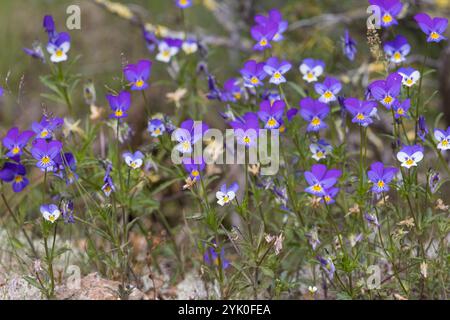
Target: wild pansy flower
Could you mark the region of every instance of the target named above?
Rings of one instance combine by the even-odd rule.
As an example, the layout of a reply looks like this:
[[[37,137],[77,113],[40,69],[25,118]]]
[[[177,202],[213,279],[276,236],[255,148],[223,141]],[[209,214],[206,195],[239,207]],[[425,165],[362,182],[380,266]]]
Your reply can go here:
[[[398,0],[369,0],[369,3],[372,5],[378,6],[380,10],[381,16],[381,27],[386,28],[390,27],[390,26],[398,24],[396,18],[401,12],[403,8],[403,4]]]
[[[326,104],[313,99],[309,97],[300,100],[300,114],[304,120],[308,121],[307,132],[317,132],[323,128],[327,128],[327,124],[324,121],[330,111],[330,107]]]
[[[43,26],[45,31],[48,35],[49,39],[51,39],[55,37],[56,33],[54,20],[52,16],[50,15],[45,15],[43,21]]]
[[[326,165],[320,164],[314,164],[311,169],[311,171],[305,171],[304,174],[305,179],[309,186],[305,190],[306,192],[314,195],[320,197],[326,196],[327,194],[326,190],[332,188],[337,182],[342,173],[341,171],[336,169],[332,169],[328,170]]]
[[[372,117],[377,114],[377,103],[374,101],[362,101],[356,98],[348,98],[344,100],[344,104],[347,111],[353,116],[352,121],[354,123],[356,123],[361,126],[365,127],[372,123],[373,121]]]
[[[268,22],[267,24],[263,25],[257,25],[252,27],[251,30],[251,35],[252,37],[257,43],[253,46],[253,50],[262,51],[264,50],[272,47],[270,43],[270,42],[278,31],[278,26],[277,24],[272,22]]]
[[[398,169],[394,167],[385,167],[383,163],[379,162],[371,163],[370,169],[368,172],[368,178],[373,184],[372,188],[372,192],[377,193],[381,193],[389,191],[389,184],[393,179],[398,171]]]
[[[182,40],[176,39],[167,38],[159,42],[158,47],[159,52],[158,53],[156,57],[156,60],[166,63],[170,62],[171,58],[177,54],[182,44]]]
[[[3,146],[8,149],[6,156],[11,157],[17,157],[23,154],[23,148],[27,145],[28,141],[36,134],[32,131],[26,130],[21,133],[17,127],[13,127],[8,131],[6,135],[3,139]]]
[[[401,166],[405,167],[408,169],[414,166],[417,166],[417,163],[421,161],[423,159],[424,155],[423,153],[424,151],[423,147],[419,145],[414,145],[410,146],[404,146],[397,154],[397,159],[401,162]]]
[[[166,130],[164,123],[162,120],[155,118],[154,119],[150,119],[148,123],[148,130],[151,136],[154,137],[158,137],[162,135]]]
[[[424,141],[426,136],[429,132],[426,121],[425,117],[422,115],[420,115],[418,121],[418,128],[417,133],[419,137],[422,141]]]
[[[345,30],[343,41],[343,50],[346,57],[351,61],[353,61],[357,52],[357,46],[356,48],[357,43],[350,35],[349,31],[347,30]]]
[[[192,0],[175,0],[176,5],[180,8],[183,9],[187,8],[191,6],[192,6]]]
[[[185,170],[189,175],[190,178],[194,181],[201,179],[201,174],[204,170],[206,166],[205,162],[202,156],[193,160],[194,159],[188,158],[183,158],[182,162]]]
[[[384,80],[378,80],[374,81],[369,85],[368,89],[373,98],[379,102],[383,105],[388,109],[390,109],[392,105],[395,101],[399,95],[401,91],[402,80],[402,76],[397,73],[392,73]]]
[[[322,139],[320,139],[315,143],[310,144],[309,148],[312,154],[312,158],[318,161],[322,160],[320,159],[325,159],[327,155],[331,153],[333,149],[332,146]]]
[[[430,169],[429,172],[428,180],[428,184],[430,188],[430,192],[433,194],[435,194],[438,189],[440,181],[441,181],[440,177],[439,172],[435,171],[432,169]]]
[[[58,207],[54,204],[46,204],[40,206],[40,211],[44,219],[52,223],[53,223],[60,217],[61,213]]]
[[[152,52],[154,51],[159,41],[154,32],[150,32],[144,27],[142,27],[143,36],[146,43],[146,45],[149,51]]]
[[[217,100],[224,101],[224,96],[223,98],[222,92],[217,85],[216,81],[214,76],[210,74],[207,75],[208,83],[208,87],[209,91],[207,94],[207,98],[210,100]]]
[[[125,161],[126,164],[132,169],[137,169],[141,167],[143,163],[144,157],[144,155],[139,151],[134,152],[136,153],[125,152],[122,156]]]
[[[420,77],[421,76],[419,71],[411,67],[406,67],[408,68],[399,68],[396,72],[402,76],[402,84],[407,87],[411,87],[415,84],[416,84]]]
[[[325,103],[329,103],[337,100],[337,94],[341,91],[342,87],[342,85],[340,81],[334,78],[330,77],[326,77],[323,83],[316,83],[314,87],[316,92],[316,93],[320,95],[319,101]]]
[[[68,57],[67,58],[67,53],[69,52],[71,44],[70,41],[71,39],[69,34],[65,32],[61,32],[63,33],[60,33],[53,39],[47,44],[47,50],[50,55],[50,60],[55,63],[66,61]]]
[[[325,194],[321,197],[321,201],[325,201],[325,202],[327,205],[335,203],[335,198],[337,195],[340,189],[335,187],[333,187],[326,190],[325,189]]]
[[[61,179],[65,179],[67,185],[70,185],[78,179],[78,175],[76,173],[76,159],[72,153],[64,153],[62,157],[60,152],[54,159],[55,163],[54,172],[55,170],[55,175],[60,177]]]
[[[224,82],[222,93],[221,91],[221,100],[227,102],[236,102],[236,101],[241,99],[242,95],[242,90],[239,84],[239,81],[235,78],[231,78]]]
[[[318,235],[318,231],[316,227],[315,227],[312,229],[307,233],[305,235],[308,239],[308,241],[311,246],[313,250],[315,250],[317,246],[321,243]]]
[[[262,25],[266,25],[270,23],[273,23],[277,25],[277,30],[275,34],[272,39],[272,41],[277,42],[278,42],[284,39],[283,34],[287,29],[288,27],[288,22],[282,19],[282,16],[279,10],[275,9],[272,9],[268,11],[268,16],[260,15],[256,15],[254,19],[257,24]]]
[[[434,136],[437,141],[438,141],[437,148],[443,151],[445,150],[449,150],[450,148],[450,127],[448,127],[447,130],[444,130],[436,128],[434,131]]]
[[[427,36],[427,42],[435,42],[437,43],[443,40],[447,40],[447,38],[443,35],[447,29],[448,23],[448,19],[442,17],[438,17],[432,18],[428,14],[424,13],[418,13],[414,18],[418,24],[420,28]]]
[[[43,117],[39,123],[35,122],[32,125],[32,129],[36,134],[36,138],[40,138],[49,140],[53,138],[54,136],[54,131],[58,129],[64,124],[64,120],[60,118],[50,118],[46,116],[43,116]]]
[[[290,70],[292,66],[288,61],[284,61],[280,60],[276,57],[272,57],[267,60],[267,61],[263,68],[266,73],[271,77],[269,82],[278,85],[282,83],[286,82],[286,80],[284,76],[284,74]]]
[[[107,94],[106,97],[113,112],[110,116],[110,118],[121,119],[119,118],[124,118],[128,116],[127,112],[130,107],[131,103],[131,95],[130,93],[126,91],[122,91],[117,95]]]
[[[365,212],[364,217],[367,222],[369,227],[371,227],[378,228],[380,225],[378,221],[378,220],[377,216],[372,214],[366,213]]]
[[[303,76],[303,79],[307,81],[308,83],[315,82],[317,81],[319,76],[320,77],[323,73],[325,68],[325,63],[322,61],[309,58],[305,59],[304,59],[299,68],[300,71]]]
[[[47,170],[52,171],[55,164],[55,160],[58,155],[61,151],[62,147],[62,143],[58,141],[51,141],[49,142],[44,139],[37,139],[32,143],[31,153],[33,157],[37,160],[36,166],[45,172]]]
[[[114,185],[112,177],[111,178],[112,164],[110,163],[108,163],[106,168],[105,175],[103,180],[104,184],[101,189],[107,197],[109,197],[111,193],[116,191],[115,185]]]
[[[391,62],[398,64],[403,62],[406,60],[406,56],[410,53],[411,49],[411,47],[408,41],[405,37],[401,35],[397,35],[395,39],[391,41],[388,41],[383,45],[384,51]]]
[[[29,180],[25,177],[26,173],[26,169],[23,165],[19,164],[6,162],[3,167],[0,171],[0,180],[7,182],[12,184],[12,188],[15,193],[21,192],[29,183]]]
[[[258,63],[254,60],[249,60],[244,64],[244,68],[240,70],[240,72],[244,80],[244,86],[250,88],[254,87],[261,86],[263,85],[262,81],[264,80],[267,75],[265,71],[264,72],[264,67],[265,63],[263,62]]]
[[[322,268],[328,276],[331,281],[334,277],[335,269],[336,271],[335,266],[331,258],[330,257],[324,258],[320,256],[318,256],[317,259],[319,262]]]
[[[408,112],[410,108],[411,104],[411,100],[409,99],[407,99],[402,102],[401,102],[397,100],[394,103],[392,107],[394,111],[394,114],[396,119],[403,118],[409,118]]]
[[[73,213],[74,209],[74,205],[72,200],[63,200],[61,206],[61,211],[63,219],[65,224],[73,224],[76,222],[75,221]]]
[[[219,191],[216,192],[217,203],[221,206],[223,206],[231,202],[235,199],[236,195],[236,193],[239,189],[239,185],[235,182],[234,181],[227,189],[227,185],[225,184],[222,185]]]
[[[188,39],[184,41],[183,41],[181,49],[187,54],[191,54],[195,53],[198,49],[198,44],[196,40],[194,39]]]
[[[125,77],[131,86],[131,90],[144,90],[148,88],[148,80],[150,76],[152,62],[147,60],[141,60],[136,64],[129,64],[123,69]]]
[[[247,147],[251,147],[256,145],[260,127],[259,126],[258,116],[255,113],[249,112],[242,116],[242,118],[239,118],[234,121],[229,122],[229,125],[233,128],[238,144],[244,145]]]
[[[184,154],[192,152],[194,144],[201,140],[204,134],[209,128],[206,124],[200,121],[196,121],[189,119],[181,123],[180,127],[174,131],[174,135],[175,141],[179,143],[175,146],[175,149]]]
[[[43,52],[41,44],[37,42],[33,42],[31,50],[30,48],[23,48],[23,51],[28,55],[35,59],[38,59],[45,63],[45,59],[44,52]]]
[[[285,105],[284,101],[278,100],[271,104],[269,100],[263,100],[260,105],[260,109],[258,113],[258,117],[264,122],[264,127],[267,129],[280,129],[283,125],[283,116]]]
[[[217,252],[217,249],[215,244],[214,247],[210,247],[205,253],[203,258],[205,263],[211,266],[218,267],[222,268],[224,270],[228,268],[230,264],[228,260],[225,259],[225,253],[223,248],[221,249],[220,256]]]

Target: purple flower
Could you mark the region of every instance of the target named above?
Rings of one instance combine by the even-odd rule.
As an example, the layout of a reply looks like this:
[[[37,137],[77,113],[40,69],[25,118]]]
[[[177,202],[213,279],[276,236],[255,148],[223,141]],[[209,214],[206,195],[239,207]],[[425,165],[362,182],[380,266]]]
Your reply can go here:
[[[3,139],[3,146],[9,150],[6,156],[10,157],[17,157],[23,154],[23,148],[27,145],[28,141],[34,136],[34,132],[27,130],[20,133],[18,128],[14,127],[9,130],[6,135]]]
[[[313,99],[309,97],[300,100],[300,114],[304,120],[308,121],[307,132],[317,132],[323,128],[327,128],[327,124],[323,120],[326,118],[330,111],[330,107],[326,104]]]
[[[220,252],[220,256],[217,252],[217,248],[215,244],[214,243],[214,247],[212,247],[208,248],[204,255],[204,262],[209,265],[215,267],[220,268],[223,270],[227,269],[230,265],[229,261],[225,259],[225,255],[223,247]]]
[[[233,182],[228,189],[226,184],[222,185],[219,191],[216,192],[217,203],[221,206],[223,206],[231,202],[235,199],[236,195],[236,193],[239,189],[239,185],[235,182]]]
[[[155,35],[154,32],[149,32],[144,26],[142,29],[144,39],[146,43],[146,45],[149,51],[152,52],[155,50],[156,46],[159,42],[159,41]]]
[[[314,228],[309,232],[304,235],[308,238],[308,241],[311,246],[314,251],[319,244],[321,243],[319,238],[317,228]]]
[[[66,200],[62,202],[61,206],[62,216],[65,224],[74,224],[75,222],[75,220],[73,214],[74,209],[74,205],[72,200]]]
[[[107,94],[106,97],[113,112],[114,113],[110,115],[110,118],[114,118],[118,119],[127,117],[128,116],[126,112],[130,108],[131,100],[131,95],[130,93],[126,91],[122,91],[117,96],[115,95]]]
[[[195,39],[188,39],[182,42],[182,49],[184,52],[185,53],[189,55],[194,53],[198,50],[199,44],[198,46],[198,41]]]
[[[48,142],[44,139],[35,139],[32,144],[31,153],[33,158],[37,160],[36,166],[44,171],[49,170],[47,171],[52,171],[55,164],[55,160],[58,155],[62,149],[62,143],[58,141],[52,141]]]
[[[201,179],[201,175],[202,171],[204,171],[206,165],[204,159],[201,157],[193,160],[190,158],[183,158],[183,165],[185,170],[193,181]]]
[[[113,180],[111,176],[112,167],[111,163],[108,163],[106,168],[105,175],[103,180],[104,184],[102,187],[102,190],[107,197],[109,197],[111,193],[116,191],[115,184],[114,186]]]
[[[29,184],[29,180],[25,177],[26,173],[26,169],[23,165],[19,164],[6,162],[3,167],[0,171],[0,180],[5,182],[12,183],[12,187],[13,191],[17,193],[20,192]]]
[[[185,9],[191,6],[192,6],[192,0],[175,0],[176,5],[180,8],[183,9]]]
[[[240,72],[244,80],[244,86],[250,88],[254,87],[261,86],[263,85],[262,81],[267,75],[265,71],[264,72],[264,67],[265,63],[263,62],[258,63],[254,60],[249,60],[244,64],[244,68],[240,70]]]
[[[378,219],[376,215],[368,214],[370,213],[365,213],[364,216],[365,220],[368,222],[368,226],[371,227],[378,228],[380,225],[378,221]]]
[[[345,30],[345,32],[343,40],[343,50],[346,57],[351,61],[353,61],[357,52],[357,46],[356,48],[357,43],[350,35],[348,30]]]
[[[309,58],[305,59],[304,59],[299,68],[300,71],[303,76],[303,79],[307,81],[309,83],[317,81],[319,76],[320,77],[323,73],[325,68],[325,63],[322,61]]]
[[[270,42],[278,31],[278,25],[275,23],[270,22],[264,25],[257,25],[251,28],[251,35],[253,39],[257,42],[253,47],[254,50],[261,51],[272,47],[270,43]]]
[[[288,27],[288,22],[284,20],[282,20],[282,16],[279,10],[275,9],[273,9],[268,12],[268,16],[260,15],[256,15],[254,19],[257,24],[264,26],[268,24],[272,23],[277,25],[277,31],[273,37],[271,41],[278,42],[284,39],[283,34],[287,29]]]
[[[383,47],[386,54],[391,62],[399,64],[400,63],[404,62],[406,60],[406,56],[410,53],[411,49],[410,45],[405,37],[401,35],[397,35],[395,39],[391,41],[386,42]]]
[[[23,51],[28,55],[35,59],[38,59],[45,63],[45,57],[40,43],[34,42],[31,49],[27,48],[23,48]]]
[[[402,102],[396,100],[393,105],[393,109],[395,114],[395,118],[397,119],[402,118],[409,118],[408,112],[410,108],[411,104],[411,103],[410,99],[407,99]]]
[[[450,127],[448,127],[447,130],[444,130],[436,128],[434,131],[434,136],[437,141],[438,141],[437,148],[444,151],[445,150],[449,150],[450,148]]]
[[[418,13],[414,18],[418,24],[420,28],[427,36],[427,42],[435,42],[437,43],[443,40],[447,40],[447,38],[443,35],[447,29],[448,23],[448,19],[440,17],[431,18],[428,14],[422,13]]]
[[[402,83],[404,86],[411,87],[415,84],[416,84],[420,77],[421,76],[419,71],[411,67],[406,67],[408,68],[400,68],[396,71],[402,76]]]
[[[334,276],[334,274],[336,270],[332,260],[330,257],[326,258],[324,258],[320,256],[318,256],[317,259],[319,262],[322,268],[328,276],[330,280],[332,280]]]
[[[44,219],[52,223],[53,223],[60,217],[61,213],[57,205],[53,204],[46,204],[40,206],[40,211]]]
[[[242,90],[238,83],[238,80],[235,78],[231,78],[226,81],[225,81],[221,95],[222,101],[236,102],[236,101],[241,99],[242,95]]]
[[[62,157],[60,152],[54,159],[55,163],[54,172],[55,170],[55,175],[59,176],[61,179],[65,179],[67,185],[70,185],[78,179],[78,175],[76,173],[76,160],[72,153],[64,153]]]
[[[209,74],[207,76],[208,81],[208,85],[209,93],[208,91],[207,98],[210,100],[215,100],[226,101],[224,100],[228,97],[224,97],[222,92],[218,87],[215,79],[213,75]]]
[[[54,137],[54,131],[62,126],[64,122],[64,120],[60,118],[48,118],[47,116],[43,116],[43,117],[39,123],[35,122],[32,125],[32,129],[36,134],[36,138],[51,139]]]
[[[158,137],[162,135],[166,130],[164,123],[159,119],[156,118],[154,119],[149,120],[148,125],[148,130],[151,136],[154,137]]]
[[[361,126],[365,127],[373,122],[372,117],[377,114],[377,103],[374,101],[369,101],[361,100],[354,98],[348,98],[344,100],[344,104],[346,109],[353,117],[352,122],[360,125]]]
[[[288,61],[282,61],[275,57],[270,57],[267,61],[263,68],[266,73],[271,77],[269,82],[278,85],[285,82],[287,81],[283,75],[290,70],[292,66]]]
[[[326,165],[320,164],[314,164],[311,169],[311,171],[305,171],[304,175],[305,179],[309,186],[304,190],[308,193],[312,194],[316,196],[322,197],[327,195],[327,189],[331,188],[337,183],[338,179],[341,175],[341,171],[337,169],[332,169],[328,170]]]
[[[180,128],[177,128],[173,133],[176,142],[179,144],[175,146],[176,150],[184,154],[191,153],[193,149],[193,145],[202,139],[204,134],[209,128],[206,124],[200,121],[196,121],[189,119],[181,123]]]
[[[395,18],[400,14],[403,8],[403,4],[398,0],[369,0],[369,4],[377,6],[380,8],[381,18],[381,27],[387,28],[393,25],[399,24]]]
[[[128,166],[132,169],[137,169],[141,167],[143,163],[144,157],[144,156],[141,151],[137,151],[134,153],[127,152],[122,154],[122,156]]]
[[[397,154],[397,159],[401,162],[401,166],[405,167],[408,169],[414,166],[417,166],[417,163],[421,161],[423,159],[424,155],[423,153],[424,151],[423,147],[419,145],[415,145],[411,146],[404,146]]]
[[[319,101],[325,103],[327,103],[332,102],[337,100],[337,94],[341,91],[342,87],[342,85],[339,80],[336,79],[331,77],[326,77],[323,83],[316,83],[314,87],[316,92],[316,93],[320,95]]]
[[[418,120],[418,128],[417,133],[419,137],[422,141],[424,141],[426,136],[429,132],[426,121],[425,117],[421,115]]]
[[[244,114],[242,118],[238,118],[237,120],[229,122],[229,125],[233,128],[238,144],[245,145],[246,147],[250,147],[256,145],[260,127],[259,126],[258,116],[255,113],[249,112]]]
[[[337,195],[340,189],[335,187],[333,187],[326,190],[325,189],[325,194],[322,196],[321,201],[325,201],[326,205],[335,203],[335,198]]]
[[[283,124],[283,116],[285,105],[284,101],[278,100],[271,104],[269,100],[265,100],[261,102],[260,107],[258,114],[259,119],[265,123],[265,129],[279,129]]]
[[[371,164],[370,170],[368,172],[368,178],[373,184],[372,188],[372,192],[377,193],[381,193],[389,191],[389,184],[393,179],[395,175],[398,171],[398,169],[394,167],[385,167],[383,163],[379,162],[376,162]]]
[[[370,93],[374,98],[376,100],[382,104],[388,109],[390,109],[392,105],[401,92],[402,78],[400,74],[396,73],[392,73],[384,80],[378,80],[374,81],[369,85],[368,89]]]
[[[159,52],[157,56],[156,55],[156,60],[166,63],[170,62],[171,58],[176,55],[179,51],[181,46],[182,46],[182,40],[178,39],[167,38],[159,42],[158,47]]]
[[[124,75],[127,80],[131,85],[131,90],[144,90],[148,88],[148,84],[147,82],[149,78],[151,70],[152,62],[147,60],[141,60],[136,64],[131,64],[127,65],[124,69]]]
[[[57,63],[62,62],[67,60],[67,54],[70,49],[71,45],[70,41],[71,41],[70,35],[66,32],[62,32],[62,33],[57,34],[54,38],[49,41],[47,45],[47,50],[50,55],[50,60],[55,63]]]
[[[327,155],[331,153],[333,149],[331,145],[324,140],[320,139],[315,143],[310,144],[309,148],[312,154],[312,158],[318,161],[322,160],[320,159],[325,159]]]
[[[49,39],[51,39],[55,36],[56,32],[55,29],[55,25],[53,17],[50,15],[45,15],[43,21],[43,26],[45,30],[49,37]]]

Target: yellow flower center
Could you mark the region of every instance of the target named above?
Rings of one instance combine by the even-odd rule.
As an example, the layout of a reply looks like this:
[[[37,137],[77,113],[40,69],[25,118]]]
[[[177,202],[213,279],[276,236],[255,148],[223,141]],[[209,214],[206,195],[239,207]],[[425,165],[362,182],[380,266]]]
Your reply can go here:
[[[259,79],[255,76],[253,76],[250,81],[252,84],[258,84],[259,83]]]
[[[266,38],[262,38],[259,43],[261,47],[262,46],[263,47],[267,45],[268,43],[267,39]]]
[[[141,79],[140,79],[135,82],[135,86],[139,88],[143,87],[144,83],[145,82]]]
[[[120,117],[123,116],[123,111],[120,109],[119,109],[115,111],[115,115],[116,117]]]
[[[449,143],[447,139],[445,139],[441,141],[441,145],[445,147],[448,146]]]
[[[241,98],[241,93],[239,92],[235,93],[234,94],[234,98],[238,100]]]
[[[365,118],[364,114],[360,113],[358,113],[356,117],[356,119],[361,121],[365,119]]]
[[[324,153],[322,151],[318,151],[316,154],[316,157],[321,158],[325,157],[324,156]]]
[[[188,150],[189,150],[191,145],[190,144],[188,141],[186,141],[182,143],[182,145],[183,149],[187,151]]]
[[[167,58],[170,57],[170,51],[168,50],[163,50],[162,53],[163,57]]]
[[[414,160],[410,159],[408,159],[404,162],[409,166],[410,166],[414,164]]]
[[[324,197],[325,202],[328,203],[331,201],[331,197],[327,195]]]
[[[383,101],[384,101],[384,103],[388,104],[392,103],[393,99],[393,98],[389,95],[385,97]]]
[[[316,117],[315,117],[311,120],[311,124],[314,126],[318,126],[322,123],[321,122],[320,118]]]
[[[281,74],[280,72],[275,72],[273,76],[274,78],[278,80],[279,79],[280,79],[282,75]]]
[[[397,112],[399,115],[403,115],[404,113],[404,109],[403,108],[399,108],[398,107]]]
[[[394,59],[398,61],[398,59],[399,61],[402,57],[401,53],[397,52],[395,52],[394,55]]]
[[[439,34],[436,32],[432,32],[430,36],[431,38],[431,39],[435,40],[439,38]]]
[[[55,216],[54,215],[50,215],[48,218],[49,221],[53,223],[55,220]]]
[[[18,146],[14,146],[13,150],[12,148],[12,153],[14,154],[18,154],[20,152],[20,148]]]
[[[386,24],[392,22],[393,19],[391,15],[387,13],[382,17],[382,21]]]
[[[314,78],[314,74],[312,72],[308,72],[307,74],[307,78],[309,79],[313,79]]]
[[[413,84],[413,80],[412,79],[408,79],[407,78],[406,83],[409,85]]]
[[[41,137],[44,138],[48,136],[48,134],[49,134],[47,130],[43,130],[41,133]]]
[[[179,0],[179,4],[182,6],[183,6],[187,5],[188,1],[186,0]]]
[[[160,129],[158,128],[156,129],[155,129],[154,133],[158,135],[161,133]]]
[[[243,142],[246,144],[249,144],[251,141],[250,137],[246,136],[243,138]]]
[[[277,124],[277,122],[273,117],[271,118],[267,121],[267,126],[272,127],[276,126]]]
[[[61,49],[58,49],[55,54],[57,57],[62,57],[64,53]]]
[[[377,185],[379,188],[383,188],[385,186],[385,182],[383,180],[379,180],[377,183]]]
[[[321,192],[322,190],[322,188],[320,184],[317,184],[313,186],[312,189],[313,191],[317,192]]]
[[[51,161],[50,157],[48,156],[44,156],[41,161],[42,163],[42,164],[46,165],[50,163]]]
[[[230,199],[229,198],[228,196],[224,196],[223,199],[224,203],[228,203]]]
[[[106,186],[104,190],[105,190],[106,193],[109,193],[111,191],[111,187],[109,186],[110,185]]]
[[[192,176],[194,177],[198,177],[200,174],[198,170],[193,170],[191,173]]]
[[[327,91],[324,93],[324,97],[327,99],[329,99],[333,97],[333,93],[329,91]]]
[[[23,181],[23,177],[19,175],[17,175],[14,180],[15,180],[16,183],[19,183]]]

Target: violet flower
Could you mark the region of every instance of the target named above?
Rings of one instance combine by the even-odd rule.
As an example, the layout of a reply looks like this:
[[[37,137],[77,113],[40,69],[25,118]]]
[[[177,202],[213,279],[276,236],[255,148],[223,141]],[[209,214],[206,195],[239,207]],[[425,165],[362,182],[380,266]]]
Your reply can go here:
[[[386,42],[383,47],[386,54],[390,61],[397,64],[404,62],[406,60],[406,56],[410,53],[411,49],[410,45],[405,37],[401,35],[397,35],[395,39],[391,41]]]
[[[311,171],[305,171],[304,174],[305,179],[309,186],[304,190],[308,193],[321,197],[327,195],[326,190],[332,188],[337,182],[342,173],[339,169],[332,169],[328,170],[326,165],[320,164],[314,164],[311,169]]]
[[[319,76],[320,77],[323,73],[325,68],[325,63],[322,61],[309,58],[305,59],[304,59],[299,68],[300,71],[303,76],[303,79],[307,81],[309,83],[317,81]]]
[[[427,36],[427,42],[435,42],[437,43],[443,40],[448,40],[444,35],[448,25],[448,18],[439,17],[431,18],[428,14],[424,13],[418,13],[414,18],[418,24],[420,28]]]
[[[251,147],[256,145],[260,127],[259,126],[258,116],[255,113],[249,112],[242,116],[242,118],[239,118],[234,121],[229,122],[229,124],[234,130],[235,135],[238,144],[244,145],[247,147]]]
[[[400,0],[369,0],[369,3],[372,5],[378,6],[380,10],[381,16],[381,27],[385,28],[389,28],[390,26],[398,24],[396,18],[401,12],[403,8],[403,5]]]
[[[314,87],[316,92],[316,93],[320,95],[319,101],[325,103],[329,103],[337,100],[337,96],[338,94],[342,89],[342,85],[340,81],[334,78],[330,77],[326,77],[323,83],[316,83]]]
[[[284,101],[278,100],[271,104],[269,100],[265,100],[261,102],[260,107],[258,114],[259,119],[265,123],[264,127],[267,129],[280,129],[283,125],[283,116],[285,105]]]
[[[377,114],[377,103],[374,101],[362,101],[355,98],[348,98],[344,100],[344,104],[346,109],[353,117],[352,122],[364,127],[368,126],[369,124],[373,123],[372,117]]]
[[[6,135],[2,141],[4,147],[8,149],[6,156],[13,158],[20,157],[23,153],[24,148],[27,144],[29,140],[33,137],[35,133],[29,130],[26,130],[20,133],[18,128],[14,127],[9,130]]]
[[[271,77],[269,82],[278,85],[282,83],[286,82],[286,80],[284,76],[284,74],[290,70],[292,66],[288,61],[282,61],[280,60],[276,57],[272,57],[267,60],[267,61],[263,68],[266,73]]]
[[[244,80],[244,86],[247,87],[251,88],[263,85],[262,81],[264,80],[267,75],[265,71],[264,72],[264,67],[265,63],[263,62],[258,63],[254,60],[249,60],[244,64],[244,68],[240,70],[240,72]]]
[[[11,183],[13,191],[16,193],[20,192],[29,184],[29,180],[25,177],[26,173],[26,169],[23,165],[19,164],[6,162],[3,167],[0,171],[0,180],[5,181],[3,182]]]
[[[394,167],[385,167],[382,162],[376,162],[371,164],[370,169],[368,172],[368,178],[373,184],[372,188],[372,192],[377,193],[381,193],[389,191],[389,184],[393,179],[398,171],[398,169]]]
[[[392,105],[400,94],[401,90],[402,80],[402,76],[397,73],[392,73],[384,80],[378,80],[374,81],[369,85],[368,89],[370,93],[374,98],[388,109],[390,109]]]
[[[144,90],[148,88],[148,84],[147,82],[150,76],[152,62],[147,60],[141,60],[136,64],[129,64],[123,69],[125,77],[131,86],[131,90]]]
[[[126,91],[122,91],[117,95],[107,94],[106,97],[113,112],[110,116],[110,118],[120,119],[128,116],[127,112],[130,107],[131,103],[131,95],[130,93]]]
[[[304,120],[308,121],[307,132],[317,132],[323,128],[327,128],[327,124],[324,121],[330,111],[330,107],[326,104],[313,99],[309,97],[300,100],[300,114]]]

